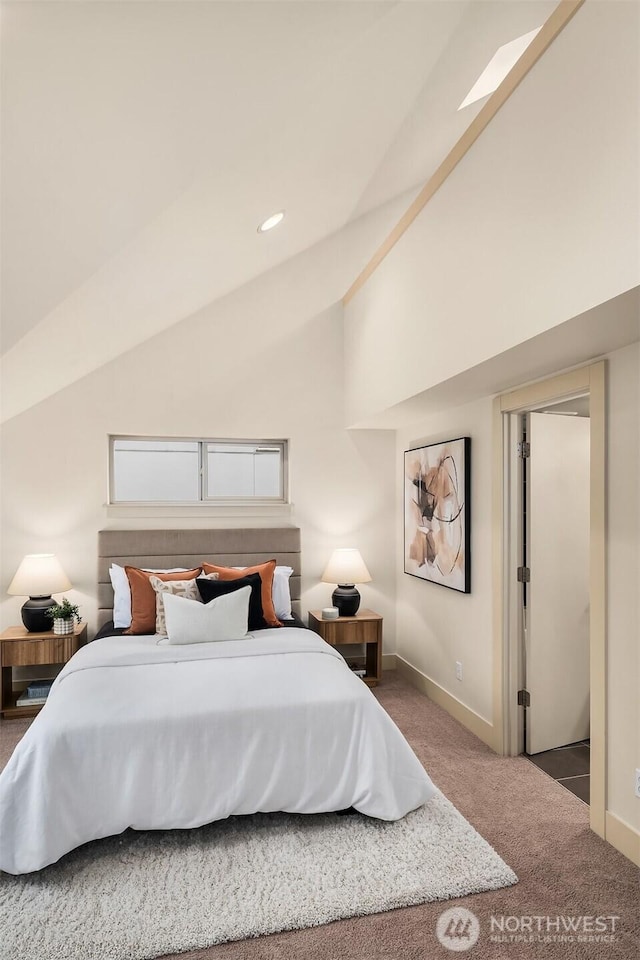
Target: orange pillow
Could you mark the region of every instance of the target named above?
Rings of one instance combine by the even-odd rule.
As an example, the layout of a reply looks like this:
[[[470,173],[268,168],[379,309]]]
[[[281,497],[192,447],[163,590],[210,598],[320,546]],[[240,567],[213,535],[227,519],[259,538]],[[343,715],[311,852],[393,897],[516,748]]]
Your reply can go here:
[[[261,596],[264,620],[272,627],[278,627],[283,626],[276,615],[272,599],[272,591],[276,560],[274,559],[263,563],[241,569],[237,569],[214,565],[202,561],[202,569],[206,574],[217,573],[220,580],[232,580],[241,578],[257,572],[261,578]]]
[[[124,635],[144,635],[155,634],[156,624],[156,594],[150,583],[150,577],[154,576],[165,582],[170,581],[195,579],[201,572],[200,567],[189,570],[172,573],[165,573],[150,571],[146,571],[133,567],[125,566],[125,571],[130,584],[132,619],[130,627],[124,631]]]

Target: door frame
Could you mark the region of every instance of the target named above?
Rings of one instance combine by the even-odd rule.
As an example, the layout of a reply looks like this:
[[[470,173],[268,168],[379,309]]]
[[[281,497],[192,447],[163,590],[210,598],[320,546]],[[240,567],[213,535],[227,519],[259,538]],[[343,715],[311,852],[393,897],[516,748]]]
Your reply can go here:
[[[551,403],[588,394],[590,405],[590,544],[589,548],[590,638],[590,720],[591,732],[590,827],[604,839],[605,833],[607,745],[606,740],[606,485],[606,361],[602,360],[557,376],[505,393],[495,398],[493,406],[493,522],[494,706],[493,723],[496,751],[512,756],[517,751],[518,729],[522,712],[517,706],[517,691],[521,685],[522,663],[518,612],[514,608],[515,542],[515,484],[513,454],[509,440],[513,415]]]

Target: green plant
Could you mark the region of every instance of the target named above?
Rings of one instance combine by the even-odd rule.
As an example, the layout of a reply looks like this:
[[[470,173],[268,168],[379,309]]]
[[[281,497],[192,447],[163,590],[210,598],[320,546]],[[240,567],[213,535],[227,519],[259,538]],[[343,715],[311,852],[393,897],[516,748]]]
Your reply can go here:
[[[79,607],[71,603],[67,598],[63,598],[62,602],[54,604],[46,610],[46,615],[50,620],[59,619],[67,620],[74,619],[80,624],[82,618],[79,616]]]

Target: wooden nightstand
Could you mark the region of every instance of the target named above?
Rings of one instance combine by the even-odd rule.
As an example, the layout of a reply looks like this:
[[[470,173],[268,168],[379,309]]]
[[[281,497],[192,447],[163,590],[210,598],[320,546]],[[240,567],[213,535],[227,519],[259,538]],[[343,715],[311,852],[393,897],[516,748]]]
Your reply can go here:
[[[382,633],[383,617],[370,610],[362,608],[354,617],[342,617],[332,620],[323,620],[321,610],[309,611],[309,627],[332,646],[338,646],[356,644],[365,644],[365,664],[367,673],[363,680],[370,686],[375,686],[381,679],[382,645]]]
[[[22,626],[13,626],[6,629],[0,636],[0,714],[6,718],[13,717],[33,717],[40,711],[41,705],[16,707],[16,701],[21,692],[12,690],[12,667],[24,666],[63,664],[87,641],[87,624],[80,624],[75,627],[74,633],[66,635],[55,635],[53,631],[30,633]]]

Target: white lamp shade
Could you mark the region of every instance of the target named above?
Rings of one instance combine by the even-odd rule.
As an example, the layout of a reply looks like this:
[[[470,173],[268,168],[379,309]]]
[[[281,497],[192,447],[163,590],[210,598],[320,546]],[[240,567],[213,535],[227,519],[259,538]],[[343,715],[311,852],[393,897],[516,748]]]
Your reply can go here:
[[[55,554],[35,554],[25,556],[20,564],[7,592],[12,595],[35,597],[45,597],[68,590],[72,586]]]
[[[333,552],[322,577],[322,582],[337,584],[354,584],[368,582],[372,579],[359,551],[354,548],[339,548]]]

